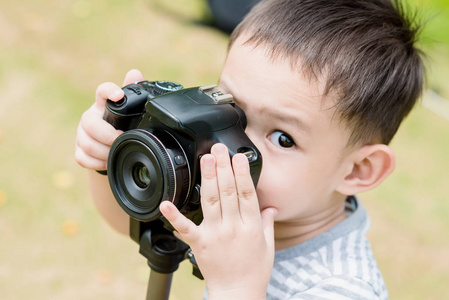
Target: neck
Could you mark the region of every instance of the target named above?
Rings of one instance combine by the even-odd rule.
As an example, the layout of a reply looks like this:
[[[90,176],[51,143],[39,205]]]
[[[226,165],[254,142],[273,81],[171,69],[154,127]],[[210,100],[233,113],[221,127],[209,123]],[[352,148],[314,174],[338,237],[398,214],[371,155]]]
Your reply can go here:
[[[302,221],[288,221],[276,222],[274,223],[275,237],[275,250],[281,250],[300,244],[325,232],[346,219],[345,207],[344,202],[340,202],[336,205],[316,215],[306,218],[300,220]]]

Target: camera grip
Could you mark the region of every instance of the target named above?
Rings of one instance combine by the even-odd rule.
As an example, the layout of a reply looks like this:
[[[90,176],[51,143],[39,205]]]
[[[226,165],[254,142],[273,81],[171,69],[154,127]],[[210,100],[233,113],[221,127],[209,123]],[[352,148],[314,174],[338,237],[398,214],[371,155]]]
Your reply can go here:
[[[124,92],[124,97],[120,100],[116,102],[107,99],[105,112],[103,118],[115,128],[119,130],[125,131],[136,128],[139,122],[141,117],[145,111],[145,105],[151,93],[141,85],[147,82],[142,82],[130,84],[122,88]]]
[[[110,101],[112,100],[107,100],[106,108],[103,117],[103,119],[112,125],[115,129],[125,131],[136,127],[132,127],[133,122],[133,118],[142,114],[132,115],[125,115],[117,112],[116,108],[117,106],[116,102]],[[124,101],[123,99],[118,102]]]
[[[145,105],[150,94],[147,90],[137,83],[125,86],[121,89],[124,91],[124,97],[120,100],[116,102],[109,100],[107,100],[103,119],[112,125],[115,129],[125,131],[136,128],[141,118],[145,111]],[[107,175],[107,170],[97,170],[97,172],[103,175]]]

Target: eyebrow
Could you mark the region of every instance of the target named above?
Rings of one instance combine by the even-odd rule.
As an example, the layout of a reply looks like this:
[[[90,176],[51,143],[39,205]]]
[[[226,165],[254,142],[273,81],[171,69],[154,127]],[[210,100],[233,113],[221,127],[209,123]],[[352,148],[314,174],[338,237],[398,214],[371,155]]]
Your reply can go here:
[[[311,128],[300,119],[298,117],[291,115],[286,115],[278,111],[268,110],[263,110],[262,113],[267,115],[271,118],[279,120],[289,125],[293,126],[297,128],[301,131],[305,133],[310,136],[311,132]],[[233,94],[230,88],[226,83],[226,80],[224,80],[221,77],[218,84],[226,89],[229,94],[233,95]],[[244,104],[244,101],[240,101],[239,99],[235,98],[234,97],[234,102],[235,102],[237,106],[239,106],[239,102]]]
[[[293,126],[300,130],[300,131],[305,133],[308,135],[312,134],[311,133],[311,128],[300,119],[295,116],[291,115],[287,115],[282,113],[278,111],[267,110],[263,110],[262,114],[266,114],[270,118],[279,120],[286,124]]]

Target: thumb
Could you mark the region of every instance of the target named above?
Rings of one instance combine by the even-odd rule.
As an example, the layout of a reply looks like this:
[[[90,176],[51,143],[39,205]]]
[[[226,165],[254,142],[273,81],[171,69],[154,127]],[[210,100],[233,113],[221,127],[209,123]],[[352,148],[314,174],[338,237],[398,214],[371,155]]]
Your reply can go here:
[[[144,80],[144,78],[142,74],[139,70],[135,69],[131,69],[133,70],[128,71],[125,77],[123,85],[127,85],[135,82]]]
[[[169,201],[162,201],[159,207],[160,211],[163,215],[170,223],[179,234],[182,240],[189,244],[193,240],[195,240],[196,234],[196,225],[179,212],[175,205]]]
[[[277,210],[274,208],[265,208],[261,213],[262,224],[266,241],[272,245],[274,246],[274,219],[277,214]]]

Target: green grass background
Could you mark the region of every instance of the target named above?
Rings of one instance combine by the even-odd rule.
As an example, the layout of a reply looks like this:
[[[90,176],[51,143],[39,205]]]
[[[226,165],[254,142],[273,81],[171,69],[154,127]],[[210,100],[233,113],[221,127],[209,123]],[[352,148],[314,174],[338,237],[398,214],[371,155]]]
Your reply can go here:
[[[111,81],[121,84],[124,75],[130,68],[140,68],[147,79],[169,79],[191,86],[216,83],[225,57],[228,36],[212,28],[200,24],[207,16],[207,9],[201,0],[146,1],[66,0],[2,0],[0,12],[0,299],[144,299],[149,270],[135,243],[111,230],[98,215],[89,198],[85,171],[74,162],[74,137],[81,114],[92,104],[96,87],[100,82]],[[406,120],[391,146],[398,156],[396,171],[381,187],[362,196],[372,219],[372,227],[369,236],[392,299],[443,299],[447,297],[449,278],[449,200],[447,194],[449,183],[449,122],[419,105]],[[429,54],[428,86],[449,99],[449,0],[414,0],[424,18],[430,20],[423,33],[422,46]],[[183,262],[174,277],[171,299],[200,299],[205,284],[193,277],[189,263]]]

